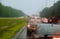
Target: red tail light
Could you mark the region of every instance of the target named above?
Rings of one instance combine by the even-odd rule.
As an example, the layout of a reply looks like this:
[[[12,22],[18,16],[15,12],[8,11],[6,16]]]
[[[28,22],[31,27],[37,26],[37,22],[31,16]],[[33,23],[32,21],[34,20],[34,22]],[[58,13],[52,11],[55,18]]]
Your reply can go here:
[[[30,28],[31,25],[29,24],[28,23],[27,28]]]
[[[38,20],[38,23],[40,23],[40,20]]]
[[[36,29],[38,28],[34,28],[34,31],[38,30]]]
[[[52,18],[51,20],[50,18],[49,22],[53,22]]]
[[[58,23],[60,23],[60,20],[57,20]]]

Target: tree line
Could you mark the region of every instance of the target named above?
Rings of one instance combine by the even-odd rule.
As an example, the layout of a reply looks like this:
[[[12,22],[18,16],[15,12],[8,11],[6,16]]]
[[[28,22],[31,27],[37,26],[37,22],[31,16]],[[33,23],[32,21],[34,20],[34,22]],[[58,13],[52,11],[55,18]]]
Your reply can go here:
[[[25,15],[23,11],[19,10],[13,8],[8,6],[4,6],[1,2],[0,5],[0,17],[17,17],[24,16]]]
[[[44,8],[40,13],[40,17],[46,16],[48,18],[52,17],[50,16],[55,16],[60,19],[60,0],[58,2],[54,3],[54,5],[53,6]]]

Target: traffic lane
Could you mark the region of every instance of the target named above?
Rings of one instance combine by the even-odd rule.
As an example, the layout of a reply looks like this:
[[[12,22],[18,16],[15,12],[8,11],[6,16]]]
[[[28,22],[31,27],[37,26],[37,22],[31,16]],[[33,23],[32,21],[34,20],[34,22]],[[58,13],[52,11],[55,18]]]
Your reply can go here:
[[[52,24],[48,24],[40,23],[42,24],[38,24],[37,27],[38,28],[37,33],[41,34],[39,35],[43,37],[43,35],[47,34],[54,34],[58,32],[60,32],[60,25],[58,24],[53,24],[53,27]],[[48,35],[50,36],[52,35]]]

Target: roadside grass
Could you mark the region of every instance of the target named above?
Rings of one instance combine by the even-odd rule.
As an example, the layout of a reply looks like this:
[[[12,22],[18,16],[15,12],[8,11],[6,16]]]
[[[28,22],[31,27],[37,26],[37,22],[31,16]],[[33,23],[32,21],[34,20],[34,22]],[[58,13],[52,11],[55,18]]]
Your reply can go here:
[[[25,19],[0,19],[1,23],[0,21],[0,39],[11,39],[22,27],[26,24],[27,20]],[[8,27],[5,27],[6,26]]]

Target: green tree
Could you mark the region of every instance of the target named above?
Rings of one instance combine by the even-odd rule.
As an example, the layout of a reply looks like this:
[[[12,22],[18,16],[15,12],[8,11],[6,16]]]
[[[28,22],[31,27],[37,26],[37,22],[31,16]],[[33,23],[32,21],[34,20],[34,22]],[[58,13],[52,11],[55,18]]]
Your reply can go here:
[[[54,16],[59,17],[60,19],[60,0],[52,6],[48,8],[49,7],[44,8],[40,13],[41,18],[42,17],[45,16],[49,18],[49,17]]]
[[[0,17],[16,17],[25,16],[24,12],[20,10],[15,9],[7,6],[5,6],[0,3]]]

